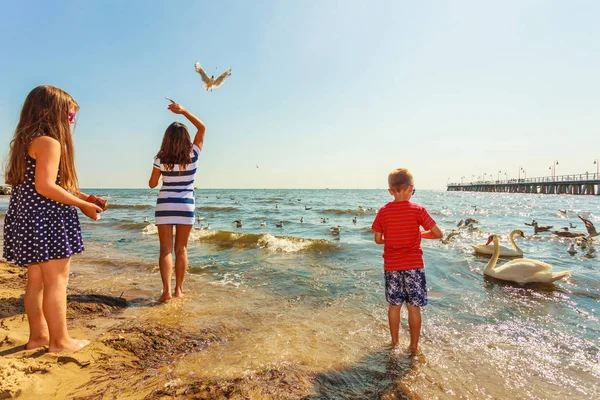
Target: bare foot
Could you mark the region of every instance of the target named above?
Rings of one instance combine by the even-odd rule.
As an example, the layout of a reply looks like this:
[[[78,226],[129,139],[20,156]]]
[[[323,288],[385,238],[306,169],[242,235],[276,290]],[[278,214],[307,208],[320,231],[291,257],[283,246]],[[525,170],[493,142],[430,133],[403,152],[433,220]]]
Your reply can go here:
[[[408,352],[409,352],[411,357],[415,357],[421,355],[421,352],[419,348],[408,347]]]
[[[184,295],[182,290],[178,289],[176,289],[175,292],[174,296],[177,297],[183,297]]]
[[[168,292],[164,293],[163,293],[158,300],[158,301],[163,303],[168,301],[171,300],[172,297],[170,293]]]
[[[30,338],[28,342],[25,345],[25,349],[27,350],[36,349],[34,348],[44,347],[49,345],[49,338],[38,338],[34,339]]]
[[[88,340],[84,340],[70,339],[60,346],[52,346],[48,348],[48,352],[55,353],[72,353],[80,350],[91,342]]]

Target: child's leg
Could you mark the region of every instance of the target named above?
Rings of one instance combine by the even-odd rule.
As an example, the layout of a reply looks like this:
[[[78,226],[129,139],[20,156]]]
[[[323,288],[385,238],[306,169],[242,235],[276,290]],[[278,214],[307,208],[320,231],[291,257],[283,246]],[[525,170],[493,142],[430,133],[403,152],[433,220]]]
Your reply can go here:
[[[175,248],[175,268],[176,278],[175,297],[179,297],[183,296],[183,292],[182,287],[185,275],[188,265],[187,248],[189,236],[192,229],[193,225],[176,225]]]
[[[27,286],[24,298],[24,305],[28,320],[30,332],[29,339],[25,347],[27,350],[49,345],[49,335],[47,323],[44,317],[43,310],[43,295],[44,287],[42,277],[42,273],[39,264],[32,264],[28,266],[27,279]]]
[[[163,287],[162,295],[158,300],[163,302],[171,299],[171,280],[173,263],[172,261],[173,239],[173,224],[157,225],[158,230],[160,246],[159,265]]]
[[[410,342],[410,349],[413,353],[417,352],[421,329],[421,307],[426,306],[428,301],[427,296],[426,277],[424,269],[420,268],[421,269],[410,270],[406,271],[405,275],[406,281],[406,286],[408,291],[407,302],[407,307],[409,316]]]
[[[412,306],[407,304],[408,314],[408,318],[410,334],[410,343],[409,347],[412,352],[416,352],[417,351],[421,328],[421,314],[420,307]]]
[[[49,334],[49,352],[72,352],[80,349],[89,343],[89,341],[72,339],[68,334],[66,320],[66,292],[69,276],[70,257],[64,259],[52,260],[39,264],[43,283],[43,311],[45,319],[47,323]]]
[[[392,343],[394,346],[398,344],[399,338],[400,317],[401,311],[401,305],[393,305],[389,304],[388,314],[389,326],[392,339]]]

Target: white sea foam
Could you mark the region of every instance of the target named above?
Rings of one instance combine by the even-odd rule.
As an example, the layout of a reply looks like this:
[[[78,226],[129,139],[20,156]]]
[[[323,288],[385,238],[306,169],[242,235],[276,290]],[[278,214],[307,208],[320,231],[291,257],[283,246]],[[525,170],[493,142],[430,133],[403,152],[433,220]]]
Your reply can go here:
[[[143,228],[142,233],[144,235],[153,235],[158,234],[158,230],[157,226],[153,224],[150,224]]]
[[[293,240],[293,241],[287,238],[279,238],[269,234],[265,234],[258,241],[258,246],[263,249],[272,252],[282,252],[291,253],[301,251],[305,249],[310,246],[312,242],[308,240],[297,239]]]

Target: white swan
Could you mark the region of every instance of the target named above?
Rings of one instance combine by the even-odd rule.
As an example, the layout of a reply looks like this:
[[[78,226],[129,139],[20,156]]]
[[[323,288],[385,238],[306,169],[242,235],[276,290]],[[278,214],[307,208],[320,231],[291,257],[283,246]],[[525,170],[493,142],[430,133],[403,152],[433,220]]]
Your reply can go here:
[[[498,236],[494,234],[489,237],[487,245],[493,240],[494,246],[494,253],[483,271],[484,275],[502,280],[520,283],[530,283],[534,282],[543,283],[550,283],[566,277],[570,275],[571,271],[556,272],[552,272],[552,266],[546,263],[537,260],[525,259],[512,260],[496,268],[495,267],[499,257]]]
[[[499,247],[499,257],[523,257],[523,251],[518,247],[514,241],[514,235],[520,235],[521,237],[525,237],[524,233],[520,230],[516,229],[511,231],[509,235],[509,241],[513,247],[511,248],[501,245]],[[492,255],[494,251],[494,245],[487,245],[481,244],[479,245],[472,245],[473,248],[476,254],[483,255]]]

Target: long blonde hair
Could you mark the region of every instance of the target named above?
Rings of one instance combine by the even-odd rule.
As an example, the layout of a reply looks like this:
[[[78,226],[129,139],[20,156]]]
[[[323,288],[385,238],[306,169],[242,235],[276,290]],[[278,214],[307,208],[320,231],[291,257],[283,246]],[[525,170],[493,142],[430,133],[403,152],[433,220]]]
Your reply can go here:
[[[69,118],[69,112],[74,108],[76,112],[79,108],[78,103],[66,92],[54,86],[46,85],[34,88],[26,98],[21,111],[20,118],[10,145],[10,153],[5,176],[7,184],[15,186],[25,182],[26,166],[26,156],[32,140],[41,135],[48,136],[55,139],[60,143],[61,151],[59,167],[60,179],[60,185],[65,189],[76,193],[80,192],[74,164],[74,149]]]

